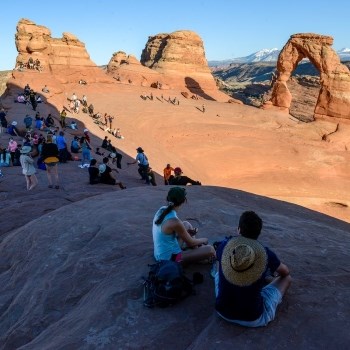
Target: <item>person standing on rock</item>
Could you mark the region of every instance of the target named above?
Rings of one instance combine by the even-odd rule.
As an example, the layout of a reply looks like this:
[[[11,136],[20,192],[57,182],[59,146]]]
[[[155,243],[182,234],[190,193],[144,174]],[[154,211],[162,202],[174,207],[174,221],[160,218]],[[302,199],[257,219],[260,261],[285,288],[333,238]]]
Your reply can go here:
[[[277,307],[281,302],[284,294],[290,286],[291,280],[288,267],[279,260],[275,253],[268,248],[263,246],[258,240],[263,224],[261,219],[254,211],[246,211],[239,217],[238,236],[228,238],[218,244],[217,252],[218,270],[215,275],[216,312],[226,321],[248,327],[258,327],[265,326],[274,319]],[[266,278],[272,279],[271,283],[267,284]]]
[[[65,109],[63,108],[60,114],[60,124],[63,130],[64,129],[66,128],[66,120],[67,114]]]
[[[38,182],[37,178],[35,174],[36,170],[34,166],[34,161],[30,154],[31,150],[31,146],[23,146],[20,152],[21,154],[20,159],[20,163],[22,167],[22,171],[23,175],[25,175],[27,187],[27,190],[31,190],[37,186]]]
[[[37,105],[36,93],[32,90],[30,90],[29,98],[32,105],[33,110],[36,111]]]
[[[52,143],[52,135],[48,133],[47,137],[46,142],[43,144],[41,156],[46,166],[48,181],[49,185],[47,186],[52,189],[55,185],[55,189],[59,189],[59,185],[58,180],[59,182],[57,165],[59,161],[59,151],[57,145],[54,143]]]
[[[137,163],[138,163],[138,171],[142,179],[146,181],[146,185],[147,183],[149,186],[150,182],[148,175],[147,177],[147,172],[149,165],[148,159],[146,155],[145,156],[144,151],[141,146],[136,149],[137,150],[137,154],[135,160],[135,161],[127,163],[127,165],[131,165]]]

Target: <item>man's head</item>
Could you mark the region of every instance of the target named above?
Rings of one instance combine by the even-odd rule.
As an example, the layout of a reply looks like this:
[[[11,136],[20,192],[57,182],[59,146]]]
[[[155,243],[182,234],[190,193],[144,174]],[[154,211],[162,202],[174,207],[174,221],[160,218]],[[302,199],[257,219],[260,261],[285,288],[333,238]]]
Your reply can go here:
[[[169,168],[172,166],[169,164],[167,164],[166,167]]]
[[[247,212],[243,212],[239,220],[239,224],[238,228],[241,235],[247,238],[253,239],[257,239],[259,236],[261,232],[262,226],[263,223],[261,218],[253,211],[245,211]]]
[[[97,162],[97,160],[95,159],[91,159],[90,162],[90,166],[95,166]]]
[[[103,163],[106,164],[109,162],[109,158],[108,157],[104,157],[103,159]]]
[[[175,176],[180,176],[182,173],[182,169],[180,167],[176,167],[174,170]]]

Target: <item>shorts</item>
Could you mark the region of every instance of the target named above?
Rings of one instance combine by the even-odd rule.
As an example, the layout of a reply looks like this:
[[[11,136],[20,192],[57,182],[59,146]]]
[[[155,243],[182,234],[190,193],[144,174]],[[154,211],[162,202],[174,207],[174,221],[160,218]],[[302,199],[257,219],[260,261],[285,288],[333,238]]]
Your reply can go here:
[[[177,254],[172,254],[171,258],[170,260],[178,263],[182,262],[182,252],[181,252]]]
[[[263,299],[263,312],[261,316],[257,319],[253,321],[233,320],[227,318],[218,313],[220,317],[231,323],[239,324],[239,325],[247,327],[261,327],[265,326],[275,318],[277,307],[282,301],[282,295],[280,291],[273,285],[270,284],[266,286],[261,290],[261,295]],[[215,290],[217,295],[218,287],[218,273],[216,273],[215,278]]]

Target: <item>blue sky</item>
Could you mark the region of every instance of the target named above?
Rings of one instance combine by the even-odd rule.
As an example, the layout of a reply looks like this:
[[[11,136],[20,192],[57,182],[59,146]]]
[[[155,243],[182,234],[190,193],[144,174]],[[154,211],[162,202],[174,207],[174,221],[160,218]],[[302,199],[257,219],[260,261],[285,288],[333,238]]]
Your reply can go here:
[[[53,38],[61,38],[64,31],[74,34],[84,43],[91,58],[98,65],[107,64],[113,53],[120,50],[134,55],[139,59],[149,36],[161,33],[168,33],[183,29],[192,30],[199,34],[204,43],[207,60],[219,60],[245,56],[264,48],[282,48],[292,34],[303,32],[311,32],[333,36],[335,50],[350,46],[350,28],[349,23],[350,3],[342,0],[319,0],[267,1],[255,0],[245,1],[223,0],[208,1],[202,0],[154,0],[150,1],[140,0],[61,0],[30,3],[16,0],[6,0],[1,4],[0,55],[0,70],[13,69],[17,53],[14,38],[18,21],[22,18],[27,18],[50,29]]]

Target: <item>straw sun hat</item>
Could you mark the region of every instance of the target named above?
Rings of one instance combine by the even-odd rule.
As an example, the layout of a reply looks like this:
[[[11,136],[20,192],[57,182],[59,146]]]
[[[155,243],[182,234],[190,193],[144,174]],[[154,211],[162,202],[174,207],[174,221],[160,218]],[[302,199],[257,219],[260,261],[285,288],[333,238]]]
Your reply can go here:
[[[234,285],[241,286],[248,286],[254,283],[261,277],[267,266],[267,254],[265,248],[256,240],[246,238],[241,236],[230,239],[224,248],[221,260],[222,271],[227,281]]]

